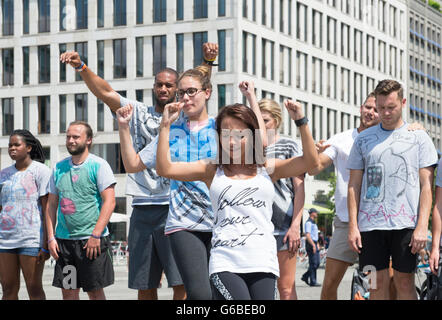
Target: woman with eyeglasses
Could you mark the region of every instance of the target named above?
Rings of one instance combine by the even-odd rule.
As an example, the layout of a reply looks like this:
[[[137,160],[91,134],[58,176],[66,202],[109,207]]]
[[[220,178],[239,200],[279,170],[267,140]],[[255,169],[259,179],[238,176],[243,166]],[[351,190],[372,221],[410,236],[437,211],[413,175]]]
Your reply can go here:
[[[169,235],[173,253],[184,284],[188,300],[211,300],[212,294],[208,274],[208,263],[213,223],[213,214],[207,186],[202,181],[186,182],[171,179],[170,186],[170,200],[169,211],[164,234]],[[200,66],[183,73],[178,80],[177,99],[184,104],[183,112],[171,128],[170,145],[173,155],[173,161],[191,162],[206,159],[215,159],[217,151],[217,143],[215,129],[215,120],[208,115],[207,104],[212,92],[212,86],[210,80],[210,70],[206,67]],[[123,107],[116,112],[119,125],[123,161],[126,168],[133,168],[134,172],[143,170],[147,167],[154,168],[156,160],[157,140],[155,140],[137,154],[132,146],[128,124],[132,115],[132,106]],[[158,161],[164,160],[158,157]]]

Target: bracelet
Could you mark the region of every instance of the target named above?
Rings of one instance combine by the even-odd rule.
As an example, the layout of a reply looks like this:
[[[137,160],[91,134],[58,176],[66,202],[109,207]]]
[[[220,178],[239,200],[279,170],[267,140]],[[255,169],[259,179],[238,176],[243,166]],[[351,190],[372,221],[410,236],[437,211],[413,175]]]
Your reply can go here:
[[[49,238],[47,242],[48,244],[56,239],[55,238],[55,237],[54,236],[52,237],[50,239]]]
[[[308,123],[308,119],[305,115],[303,118],[296,120],[294,120],[295,123],[297,127],[299,127],[303,125]]]
[[[43,248],[40,248],[40,250],[44,252],[49,254],[50,252],[47,250]]]
[[[81,72],[87,68],[87,65],[82,61],[80,66],[75,68],[75,69],[77,72]]]
[[[102,237],[100,236],[96,236],[93,234],[91,234],[91,237],[95,239],[99,239]]]
[[[206,60],[204,57],[204,62],[208,65],[213,66],[217,66],[220,64],[216,64],[213,62],[217,59],[210,60]]]

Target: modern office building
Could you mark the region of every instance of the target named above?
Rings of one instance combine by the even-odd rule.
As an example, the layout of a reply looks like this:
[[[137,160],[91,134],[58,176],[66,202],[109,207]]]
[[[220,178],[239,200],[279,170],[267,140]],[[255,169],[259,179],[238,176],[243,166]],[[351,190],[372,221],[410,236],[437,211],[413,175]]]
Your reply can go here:
[[[219,66],[213,72],[213,93],[208,107],[210,115],[216,115],[218,107],[243,100],[237,87],[240,81],[251,80],[255,82],[258,98],[269,97],[281,102],[288,98],[300,100],[305,107],[315,139],[326,139],[334,134],[359,125],[359,108],[365,97],[381,79],[394,78],[406,85],[409,77],[407,46],[409,35],[406,0],[185,0],[112,0],[1,0],[0,74],[2,79],[0,85],[1,115],[0,164],[2,168],[11,163],[7,150],[8,136],[14,128],[28,128],[42,140],[51,165],[68,155],[64,145],[66,126],[75,119],[89,121],[95,133],[93,152],[107,159],[116,173],[119,210],[130,205],[130,199],[125,198],[125,174],[119,154],[119,140],[116,125],[108,108],[93,96],[72,68],[58,62],[61,52],[76,50],[91,69],[110,83],[113,88],[125,96],[152,104],[153,75],[161,68],[167,66],[183,71],[199,64],[202,58],[201,47],[205,41],[216,42],[220,45]],[[310,203],[317,189],[327,189],[327,183],[308,177],[306,182],[307,194],[306,203]],[[285,112],[282,133],[296,137],[296,128]],[[440,99],[430,99],[438,104],[440,113]]]
[[[427,1],[413,0],[408,2],[409,12],[409,38],[408,45],[409,67],[408,95],[409,107],[409,114],[408,118],[412,121],[417,121],[423,124],[432,138],[440,156],[442,153],[442,144],[441,140],[442,134],[441,118],[442,114],[441,108],[442,94],[441,88],[442,82],[441,68],[442,64],[441,45],[442,15],[440,11],[430,6]]]

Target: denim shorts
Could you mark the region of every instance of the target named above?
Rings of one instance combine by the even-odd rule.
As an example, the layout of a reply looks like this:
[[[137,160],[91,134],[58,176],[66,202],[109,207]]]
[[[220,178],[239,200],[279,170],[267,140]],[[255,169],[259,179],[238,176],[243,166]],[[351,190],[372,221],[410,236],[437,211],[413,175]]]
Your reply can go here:
[[[0,253],[6,253],[19,255],[23,255],[37,257],[40,250],[40,248],[36,247],[26,247],[24,248],[5,249],[0,249]]]

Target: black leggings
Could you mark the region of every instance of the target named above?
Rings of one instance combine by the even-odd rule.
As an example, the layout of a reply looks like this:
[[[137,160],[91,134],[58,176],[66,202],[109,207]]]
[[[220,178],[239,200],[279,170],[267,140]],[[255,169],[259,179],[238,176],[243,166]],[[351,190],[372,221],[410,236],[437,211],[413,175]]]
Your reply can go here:
[[[276,292],[276,275],[269,273],[241,273],[221,272],[210,275],[210,277],[214,290],[214,299],[219,300],[275,300]]]
[[[212,300],[212,292],[209,279],[208,265],[210,253],[212,232],[192,232],[183,230],[170,234],[170,242],[173,254],[185,288],[188,300]]]

